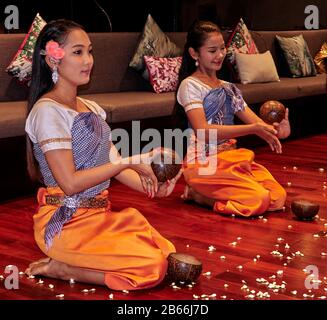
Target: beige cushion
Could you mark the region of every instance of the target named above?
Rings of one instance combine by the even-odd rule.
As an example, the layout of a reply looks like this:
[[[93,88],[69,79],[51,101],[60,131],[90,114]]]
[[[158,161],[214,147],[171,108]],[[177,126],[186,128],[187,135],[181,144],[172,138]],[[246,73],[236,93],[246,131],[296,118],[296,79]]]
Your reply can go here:
[[[247,54],[236,52],[236,62],[239,73],[240,81],[242,84],[272,82],[279,81],[279,78],[276,67],[271,54],[269,50],[264,53],[260,54]]]

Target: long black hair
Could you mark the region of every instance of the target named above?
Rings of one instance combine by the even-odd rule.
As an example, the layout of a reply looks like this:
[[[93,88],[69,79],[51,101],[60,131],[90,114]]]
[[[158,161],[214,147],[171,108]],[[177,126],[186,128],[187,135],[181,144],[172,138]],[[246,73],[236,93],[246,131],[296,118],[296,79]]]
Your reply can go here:
[[[82,26],[72,21],[64,19],[59,19],[47,23],[41,31],[37,39],[34,49],[32,67],[32,77],[30,85],[28,102],[27,115],[29,114],[36,101],[43,95],[51,90],[54,85],[52,79],[52,71],[45,60],[45,56],[41,54],[41,50],[45,50],[45,47],[48,41],[53,40],[62,45],[66,40],[70,32],[76,29],[80,29],[85,30]],[[26,137],[27,165],[28,173],[33,180],[41,180],[41,176],[38,165],[33,153],[32,143],[27,134]]]
[[[179,73],[178,82],[178,87],[183,80],[192,74],[196,71],[195,60],[191,56],[189,52],[189,48],[193,48],[197,53],[204,44],[207,39],[209,34],[213,32],[221,32],[218,26],[212,22],[203,20],[196,20],[191,26],[188,31],[187,36],[186,42],[184,48],[182,62]],[[188,126],[187,116],[186,115],[184,109],[178,102],[176,97],[175,104],[172,116],[172,124],[174,128],[179,128],[183,130],[187,128]]]

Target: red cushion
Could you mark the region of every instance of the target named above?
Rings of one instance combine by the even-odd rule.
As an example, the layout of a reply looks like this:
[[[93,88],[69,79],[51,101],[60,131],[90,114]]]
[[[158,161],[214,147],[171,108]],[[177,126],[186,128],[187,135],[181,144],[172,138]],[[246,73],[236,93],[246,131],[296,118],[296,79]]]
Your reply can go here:
[[[30,28],[23,41],[21,45],[10,64],[6,69],[7,73],[13,76],[18,78],[18,80],[25,83],[29,83],[31,78],[32,70],[32,60],[35,44],[39,34],[46,23],[38,13],[32,23]]]
[[[149,74],[149,79],[151,84],[153,88],[156,93],[175,91],[177,89],[178,81],[178,75],[180,67],[182,62],[182,56],[169,58],[150,56],[144,56],[144,60]]]
[[[259,53],[259,52],[251,35],[242,18],[241,18],[227,42],[227,52],[226,56],[227,62],[231,69],[234,81],[239,81],[239,77],[236,63],[235,52],[243,53],[248,54],[255,54]]]

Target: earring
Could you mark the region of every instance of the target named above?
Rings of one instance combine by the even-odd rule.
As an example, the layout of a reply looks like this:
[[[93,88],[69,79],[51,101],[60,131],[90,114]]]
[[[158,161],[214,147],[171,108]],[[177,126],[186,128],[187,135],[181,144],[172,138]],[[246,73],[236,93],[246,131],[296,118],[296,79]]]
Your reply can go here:
[[[57,66],[55,65],[52,72],[52,80],[55,85],[58,81],[59,77],[57,69]]]
[[[199,64],[198,60],[195,60],[195,66],[198,67],[199,65]]]

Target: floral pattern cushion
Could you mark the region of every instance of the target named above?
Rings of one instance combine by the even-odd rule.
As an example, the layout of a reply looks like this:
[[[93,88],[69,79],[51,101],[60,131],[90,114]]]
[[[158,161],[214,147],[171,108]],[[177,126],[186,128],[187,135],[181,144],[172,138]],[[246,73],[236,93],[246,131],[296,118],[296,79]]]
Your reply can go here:
[[[143,77],[148,80],[148,73],[143,58],[146,54],[148,56],[167,57],[174,57],[182,55],[182,50],[176,46],[160,28],[150,15],[148,15],[147,20],[145,24],[141,38],[134,55],[129,64],[129,66],[141,72]]]
[[[306,42],[301,33],[300,35],[291,37],[283,37],[276,35],[276,37],[279,43],[285,57],[291,73],[292,77],[297,77],[314,76],[316,75],[316,71],[313,60]]]
[[[178,83],[178,76],[182,61],[182,56],[169,58],[150,56],[144,56],[144,60],[149,74],[149,79],[151,84],[153,88],[156,93],[176,91]]]
[[[32,70],[32,60],[34,49],[35,44],[38,36],[40,32],[46,24],[46,23],[38,13],[33,21],[31,26],[18,51],[9,65],[6,69],[7,73],[15,77],[20,81],[28,84],[31,78]]]
[[[236,61],[235,52],[247,54],[258,54],[259,52],[253,39],[247,27],[242,18],[241,18],[231,35],[227,43],[226,50],[227,48],[226,56],[227,62],[231,69],[232,75],[232,81],[240,81]]]
[[[316,55],[314,59],[315,64],[318,72],[321,73],[327,73],[327,42],[324,42],[322,46],[318,53]]]

